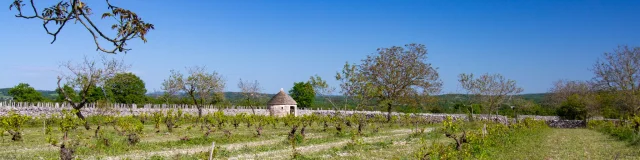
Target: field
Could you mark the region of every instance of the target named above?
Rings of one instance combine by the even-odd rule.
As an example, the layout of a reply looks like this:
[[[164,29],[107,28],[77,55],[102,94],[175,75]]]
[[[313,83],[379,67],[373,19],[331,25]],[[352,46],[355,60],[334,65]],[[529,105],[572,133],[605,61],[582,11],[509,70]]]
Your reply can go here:
[[[427,157],[439,157],[445,159],[619,159],[639,159],[638,146],[632,146],[596,131],[587,129],[550,129],[541,121],[528,120],[515,124],[508,125],[485,121],[465,122],[458,120],[448,119],[441,123],[429,121],[419,117],[406,115],[394,116],[389,123],[383,115],[368,117],[359,114],[334,116],[312,115],[276,118],[265,116],[253,116],[244,114],[229,116],[218,113],[204,115],[204,125],[193,115],[174,113],[117,117],[99,116],[88,117],[91,130],[86,130],[80,122],[69,127],[63,122],[80,120],[71,114],[61,115],[56,118],[46,118],[28,117],[21,124],[21,141],[12,141],[12,135],[4,130],[0,145],[3,149],[0,153],[0,159],[60,159],[60,144],[75,146],[74,159],[208,159],[210,155],[218,159],[419,159]],[[467,141],[460,150],[455,150],[455,139],[444,134],[458,135],[463,132],[467,135]],[[12,122],[22,116],[15,114],[2,118],[3,122]],[[482,131],[481,126],[488,124],[486,137],[478,138]],[[138,138],[135,143],[131,143],[133,133]],[[62,131],[69,129],[66,141]],[[173,123],[170,132],[167,123]],[[214,141],[216,148],[211,152]]]

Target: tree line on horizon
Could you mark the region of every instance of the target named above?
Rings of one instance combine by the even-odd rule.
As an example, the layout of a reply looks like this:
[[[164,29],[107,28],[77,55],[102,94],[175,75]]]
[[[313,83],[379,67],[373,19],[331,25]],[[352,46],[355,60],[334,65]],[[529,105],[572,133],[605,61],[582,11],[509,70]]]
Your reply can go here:
[[[437,70],[427,62],[427,51],[423,44],[409,44],[402,47],[380,48],[377,53],[368,56],[362,60],[362,64],[346,63],[342,71],[337,73],[335,78],[340,81],[340,96],[335,96],[336,88],[328,85],[322,77],[315,75],[305,82],[296,82],[288,92],[298,103],[300,108],[311,108],[410,112],[496,114],[512,116],[516,114],[557,115],[567,119],[587,119],[593,117],[618,118],[637,114],[640,108],[634,106],[640,105],[639,92],[640,77],[637,72],[640,67],[640,49],[621,46],[610,53],[606,53],[594,66],[594,79],[587,81],[557,80],[547,94],[524,96],[519,94],[523,91],[514,81],[494,72],[477,75],[464,73],[459,75],[459,85],[467,92],[459,94],[439,94],[442,86]],[[215,71],[211,72],[202,66],[187,68],[187,74],[172,70],[169,77],[162,83],[162,94],[149,95],[142,80],[133,73],[125,72],[129,68],[122,61],[112,60],[102,57],[101,65],[85,57],[84,62],[76,65],[69,63],[63,65],[71,74],[63,74],[58,79],[59,88],[55,90],[56,96],[44,95],[27,84],[21,83],[8,90],[8,94],[16,101],[25,102],[40,102],[44,101],[67,102],[79,107],[89,103],[101,101],[130,104],[156,103],[191,104],[201,108],[206,105],[230,106],[235,105],[249,106],[253,109],[258,106],[264,106],[269,99],[269,94],[264,94],[258,80],[246,81],[241,79],[237,85],[241,91],[237,93],[222,92],[226,84],[223,77]]]

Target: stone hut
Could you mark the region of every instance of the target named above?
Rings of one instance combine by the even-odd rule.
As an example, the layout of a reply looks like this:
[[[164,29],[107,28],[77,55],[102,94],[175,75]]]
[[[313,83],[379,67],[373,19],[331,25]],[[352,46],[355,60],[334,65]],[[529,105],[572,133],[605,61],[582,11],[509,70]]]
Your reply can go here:
[[[294,114],[292,115],[297,116],[297,102],[291,97],[281,89],[267,104],[267,109],[268,109],[271,116],[283,117],[289,114]]]

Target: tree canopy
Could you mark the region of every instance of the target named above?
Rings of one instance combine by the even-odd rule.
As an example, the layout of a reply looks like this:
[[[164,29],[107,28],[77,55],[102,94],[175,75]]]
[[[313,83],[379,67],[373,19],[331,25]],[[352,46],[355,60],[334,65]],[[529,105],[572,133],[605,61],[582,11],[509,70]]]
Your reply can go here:
[[[162,83],[164,91],[168,98],[175,95],[180,92],[186,93],[198,110],[198,116],[202,117],[202,106],[209,104],[215,104],[224,100],[224,96],[223,91],[226,84],[222,76],[218,73],[214,71],[209,73],[205,67],[200,66],[196,66],[187,69],[189,75],[185,78],[183,74],[178,71],[172,70],[169,78]]]
[[[486,106],[486,112],[490,114],[497,110],[505,101],[511,98],[511,96],[521,93],[524,90],[517,85],[515,80],[508,79],[500,74],[492,74],[486,73],[476,78],[475,78],[473,74],[459,74],[459,81],[462,87],[475,97],[473,98],[478,102]]]
[[[134,104],[144,103],[146,100],[146,95],[147,90],[146,90],[144,81],[139,78],[139,77],[132,73],[118,73],[113,77],[107,80],[104,85],[105,90],[110,94],[112,100],[117,103]]]
[[[604,90],[615,93],[616,101],[618,102],[619,110],[631,115],[636,115],[640,113],[640,47],[631,47],[624,45],[623,46],[619,46],[612,52],[604,53],[603,57],[597,61],[592,69],[595,75],[594,78],[595,86],[597,90]]]
[[[412,43],[408,44],[403,47],[395,46],[388,48],[379,48],[377,53],[369,56],[362,60],[362,64],[357,65],[355,64],[351,65],[347,62],[344,67],[342,73],[337,74],[336,79],[342,81],[341,87],[342,91],[345,95],[354,97],[362,103],[372,102],[387,108],[389,121],[393,106],[404,105],[421,106],[421,103],[429,100],[429,95],[440,93],[442,85],[437,69],[427,62],[427,50],[425,45]]]
[[[19,84],[15,86],[8,91],[8,94],[13,97],[13,100],[19,102],[40,102],[45,101],[45,99],[40,92],[37,91],[27,83],[19,83]]]
[[[298,107],[310,107],[312,106],[314,101],[315,101],[315,95],[314,88],[310,82],[295,82],[293,88],[289,91],[289,95],[298,103]]]

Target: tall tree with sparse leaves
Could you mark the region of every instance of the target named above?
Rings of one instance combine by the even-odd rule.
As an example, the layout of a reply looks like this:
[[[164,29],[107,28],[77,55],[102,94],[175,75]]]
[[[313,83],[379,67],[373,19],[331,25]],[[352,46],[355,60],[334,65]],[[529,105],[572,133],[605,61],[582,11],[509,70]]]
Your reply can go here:
[[[109,79],[119,73],[126,71],[129,67],[122,62],[115,59],[108,59],[103,56],[102,59],[102,63],[98,63],[94,60],[91,60],[85,57],[83,62],[79,64],[72,64],[71,62],[61,65],[64,69],[69,70],[58,77],[57,86],[58,90],[64,92],[58,92],[63,95],[64,101],[70,104],[74,110],[77,110],[76,115],[83,120],[86,119],[79,110],[93,101],[97,101],[91,96],[103,91],[96,91],[98,86],[102,86],[107,79]],[[77,94],[71,94],[67,91],[70,89],[63,89],[63,86],[69,86],[73,91],[77,91]],[[85,127],[88,131],[90,128],[89,124],[85,120]]]
[[[379,48],[376,54],[370,55],[365,59],[362,60],[362,64],[345,64],[342,73],[337,73],[336,79],[341,81],[342,93],[350,97],[354,97],[362,103],[366,103],[373,102],[387,109],[387,120],[391,121],[391,113],[394,106],[407,105],[419,106],[431,95],[439,93],[442,86],[437,69],[427,62],[427,49],[423,44],[408,44],[403,47],[397,46],[393,46],[389,48]]]
[[[202,109],[205,105],[218,103],[222,101],[224,97],[223,92],[225,85],[226,84],[222,76],[218,73],[214,71],[212,72],[208,72],[205,67],[197,66],[186,69],[189,75],[186,77],[181,73],[179,71],[171,70],[171,76],[163,82],[163,90],[170,95],[174,95],[181,92],[186,93],[189,97],[198,110],[198,117],[201,118],[202,116]]]
[[[261,93],[262,89],[260,86],[259,82],[256,80],[252,82],[248,81],[243,81],[241,78],[238,84],[243,96],[242,104],[249,106],[252,110],[252,113],[255,114],[255,107],[259,105],[259,100],[261,96],[260,91]]]
[[[484,105],[487,110],[486,110],[490,115],[498,109],[503,103],[514,95],[521,93],[524,90],[517,85],[515,80],[507,79],[500,74],[492,74],[486,73],[477,78],[472,74],[459,74],[459,81],[461,86],[475,97],[474,99]]]
[[[616,100],[620,106],[619,110],[623,111],[629,115],[638,115],[640,112],[640,47],[631,47],[624,45],[617,47],[613,52],[604,53],[603,57],[597,61],[592,69],[595,75],[594,79],[597,90],[606,90],[615,93]]]

